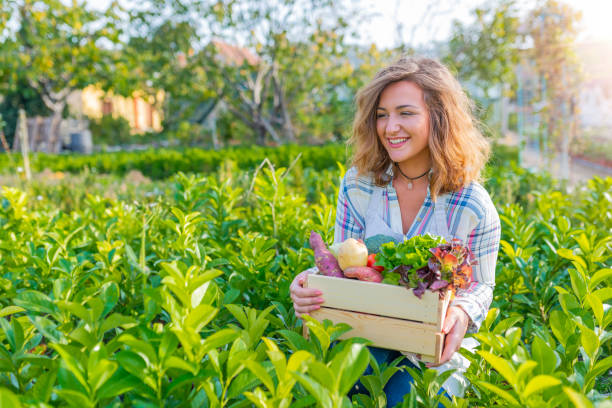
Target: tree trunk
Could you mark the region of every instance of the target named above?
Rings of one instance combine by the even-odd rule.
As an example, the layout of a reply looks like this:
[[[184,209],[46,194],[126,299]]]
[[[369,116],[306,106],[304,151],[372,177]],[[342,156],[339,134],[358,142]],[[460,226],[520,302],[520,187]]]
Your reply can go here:
[[[47,141],[47,152],[52,153],[59,153],[61,149],[60,131],[59,133],[62,117],[62,112],[66,103],[62,103],[60,104],[56,104],[56,108],[53,112],[51,123],[49,130]]]

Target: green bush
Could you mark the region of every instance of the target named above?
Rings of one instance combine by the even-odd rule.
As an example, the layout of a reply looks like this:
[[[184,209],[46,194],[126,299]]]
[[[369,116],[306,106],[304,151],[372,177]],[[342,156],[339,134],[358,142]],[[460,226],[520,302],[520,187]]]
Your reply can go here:
[[[121,145],[123,144],[134,143],[133,137],[131,135],[131,128],[128,120],[120,116],[115,117],[112,115],[104,115],[100,118],[96,119],[90,119],[89,127],[92,134],[93,143],[96,145]]]
[[[384,383],[394,371],[405,367],[377,366],[371,376],[360,376],[371,357],[360,339],[336,341],[349,328],[309,321],[310,339],[302,338],[302,324],[293,313],[288,287],[295,274],[313,264],[313,254],[306,241],[310,230],[318,230],[329,242],[335,216],[335,199],[342,171],[294,167],[290,172],[265,167],[255,175],[252,168],[240,171],[228,161],[219,171],[205,176],[178,174],[164,182],[128,184],[118,176],[71,175],[50,186],[36,181],[23,190],[4,187],[0,193],[0,332],[0,400],[8,406],[119,406],[288,407],[292,406],[365,407],[385,406]],[[480,343],[474,353],[463,352],[472,363],[466,375],[470,385],[464,398],[444,402],[446,406],[559,407],[604,407],[610,391],[612,301],[610,179],[595,178],[571,195],[560,192],[543,177],[534,190],[529,173],[514,175],[512,167],[489,168],[489,186],[502,222],[502,235],[492,307],[476,338]],[[416,383],[405,406],[438,406],[436,399],[442,377],[424,367],[413,371]],[[372,395],[345,395],[359,378]],[[60,210],[67,196],[76,200],[71,209]],[[501,201],[506,190],[514,202]],[[121,200],[106,193],[125,194]],[[182,152],[175,151],[174,164]]]

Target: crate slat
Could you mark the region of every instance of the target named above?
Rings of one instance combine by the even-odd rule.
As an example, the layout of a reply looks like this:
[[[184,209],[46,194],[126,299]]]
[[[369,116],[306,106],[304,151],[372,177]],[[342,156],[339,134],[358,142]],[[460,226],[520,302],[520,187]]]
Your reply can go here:
[[[319,321],[330,319],[334,324],[343,323],[349,324],[353,329],[339,338],[343,339],[353,337],[362,337],[372,341],[374,346],[389,349],[419,354],[421,361],[430,362],[435,362],[439,361],[442,349],[443,335],[436,330],[435,326],[411,321],[337,309],[323,307],[309,314]]]
[[[444,314],[448,298],[440,299],[439,294],[434,292],[426,291],[421,299],[415,296],[412,291],[400,286],[369,282],[311,274],[307,277],[306,286],[318,289],[322,292],[324,301],[323,306],[333,308],[423,322],[436,325],[439,332],[442,324],[440,316]]]

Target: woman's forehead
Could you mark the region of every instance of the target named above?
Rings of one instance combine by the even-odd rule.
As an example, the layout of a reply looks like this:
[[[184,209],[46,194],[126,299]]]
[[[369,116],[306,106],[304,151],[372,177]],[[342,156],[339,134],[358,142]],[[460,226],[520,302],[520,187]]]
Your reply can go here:
[[[383,90],[380,95],[378,106],[379,108],[390,109],[396,109],[410,105],[414,107],[421,107],[425,106],[424,95],[423,91],[416,83],[409,81],[399,81],[387,85]]]

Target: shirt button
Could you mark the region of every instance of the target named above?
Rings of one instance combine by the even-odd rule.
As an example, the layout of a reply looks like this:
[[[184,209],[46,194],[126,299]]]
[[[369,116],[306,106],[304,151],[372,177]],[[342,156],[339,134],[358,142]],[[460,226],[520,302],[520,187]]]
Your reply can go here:
[[[422,217],[418,217],[417,219],[418,221],[422,221],[423,218]]]

